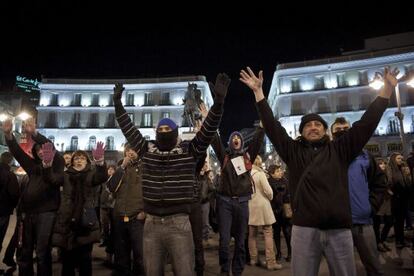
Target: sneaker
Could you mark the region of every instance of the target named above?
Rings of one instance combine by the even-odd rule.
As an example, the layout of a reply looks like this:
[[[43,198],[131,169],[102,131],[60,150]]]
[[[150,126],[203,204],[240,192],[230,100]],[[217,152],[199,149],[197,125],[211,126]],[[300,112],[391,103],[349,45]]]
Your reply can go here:
[[[275,264],[267,265],[267,270],[278,270],[283,268],[283,267],[282,265],[278,263],[273,263]]]
[[[387,252],[388,251],[385,247],[383,243],[379,243],[377,246],[378,251],[381,252]]]

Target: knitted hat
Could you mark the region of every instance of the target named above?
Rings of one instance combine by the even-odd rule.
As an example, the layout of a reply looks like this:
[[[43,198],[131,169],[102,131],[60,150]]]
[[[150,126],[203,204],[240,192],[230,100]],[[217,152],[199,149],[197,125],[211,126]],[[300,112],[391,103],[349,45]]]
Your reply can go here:
[[[299,131],[301,134],[306,123],[310,122],[311,121],[318,121],[322,123],[325,129],[329,128],[326,122],[321,116],[315,113],[309,113],[311,114],[307,114],[303,116],[302,115],[301,122],[299,127]]]
[[[177,124],[172,120],[168,118],[164,118],[160,120],[157,127],[158,128],[163,125],[167,125],[168,126],[173,130],[177,128]]]

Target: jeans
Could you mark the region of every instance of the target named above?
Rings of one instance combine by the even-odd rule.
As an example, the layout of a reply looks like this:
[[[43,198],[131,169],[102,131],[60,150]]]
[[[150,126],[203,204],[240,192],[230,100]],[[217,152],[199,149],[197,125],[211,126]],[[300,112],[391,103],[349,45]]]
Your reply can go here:
[[[166,257],[166,253],[168,252],[172,262],[174,275],[179,276],[189,276],[194,275],[194,249],[191,225],[187,214],[178,214],[163,217],[147,215],[144,228],[144,258],[145,276],[160,276],[164,275],[164,268]]]
[[[210,202],[206,202],[201,204],[202,216],[202,225],[203,229],[202,230],[203,238],[204,240],[208,240],[210,231],[211,231],[211,227],[209,223],[209,222]]]
[[[92,252],[93,244],[87,244],[75,248],[71,250],[61,249],[62,266],[62,270],[61,275],[64,276],[75,276],[75,268],[79,268],[79,276],[92,276]]]
[[[376,275],[384,275],[382,267],[379,260],[379,256],[374,230],[372,225],[354,225],[352,228],[352,235],[354,244],[358,251],[361,260],[366,270],[367,276]]]
[[[245,242],[247,233],[249,213],[248,204],[249,197],[237,198],[232,198],[219,195],[217,197],[217,203],[219,222],[219,232],[220,236],[219,245],[219,263],[223,272],[228,272],[230,269],[230,263],[229,256],[230,252],[229,247],[231,236],[233,236],[235,240],[234,256],[232,262],[232,269],[233,275],[241,275],[244,269],[246,254]]]
[[[204,271],[205,262],[204,257],[203,238],[202,233],[203,235],[203,225],[202,216],[201,203],[196,202],[192,204],[190,216],[189,217],[191,225],[194,245],[195,251],[195,271],[200,274]]]
[[[144,221],[134,218],[129,220],[129,222],[124,222],[121,217],[114,217],[114,233],[115,255],[116,271],[121,275],[143,275],[144,271],[143,264],[143,237]],[[131,263],[131,249],[133,254],[133,260]]]
[[[55,222],[56,214],[55,212],[45,212],[41,213],[27,214],[22,215],[23,224],[21,253],[18,257],[19,275],[29,276],[30,275],[34,275],[33,268],[33,250],[36,249],[37,263],[37,275],[46,275],[44,276],[52,275],[51,243],[51,238],[53,227]]]
[[[352,234],[350,229],[343,229],[321,230],[316,228],[304,227],[293,225],[292,230],[292,237],[291,241],[292,251],[292,275],[297,276],[305,276],[318,275],[319,268],[322,256],[326,258],[331,275],[340,276],[356,276],[356,271],[354,259]]]
[[[10,215],[5,215],[7,216],[0,216],[0,253],[2,249],[2,245],[9,223]]]

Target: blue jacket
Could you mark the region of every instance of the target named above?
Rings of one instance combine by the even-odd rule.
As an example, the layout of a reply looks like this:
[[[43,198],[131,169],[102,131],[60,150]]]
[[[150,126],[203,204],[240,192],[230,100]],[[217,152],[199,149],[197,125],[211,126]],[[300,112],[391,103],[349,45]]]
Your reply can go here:
[[[383,194],[386,187],[381,177],[383,174],[379,169],[373,157],[369,155],[367,151],[363,149],[363,152],[355,158],[348,168],[348,179],[349,193],[352,216],[352,224],[372,224],[372,216],[378,209],[381,203]]]

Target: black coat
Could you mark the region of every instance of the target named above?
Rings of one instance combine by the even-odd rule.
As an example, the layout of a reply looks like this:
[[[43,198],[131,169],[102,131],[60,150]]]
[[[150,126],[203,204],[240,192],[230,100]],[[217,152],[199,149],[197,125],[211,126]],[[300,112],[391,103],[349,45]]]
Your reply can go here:
[[[16,206],[18,201],[19,195],[19,187],[16,175],[10,170],[10,165],[0,163],[0,216],[6,216],[12,214],[13,210]]]
[[[64,173],[64,182],[60,208],[59,208],[52,238],[52,245],[70,250],[79,246],[100,241],[100,230],[98,221],[90,228],[86,228],[82,227],[80,222],[82,218],[83,209],[95,209],[96,187],[108,178],[107,173],[106,166],[100,166],[92,167],[88,164],[86,168],[82,171],[77,171],[71,167]]]
[[[348,186],[348,166],[361,151],[376,128],[388,104],[388,100],[377,96],[377,99],[372,103],[359,121],[355,122],[350,130],[338,139],[331,142],[327,136],[315,143],[311,143],[304,139],[293,140],[287,133],[278,120],[274,119],[273,113],[265,100],[258,102],[257,107],[267,135],[278,153],[289,168],[289,187],[292,198],[293,215],[292,224],[300,226],[328,229],[351,228],[352,222]]]

